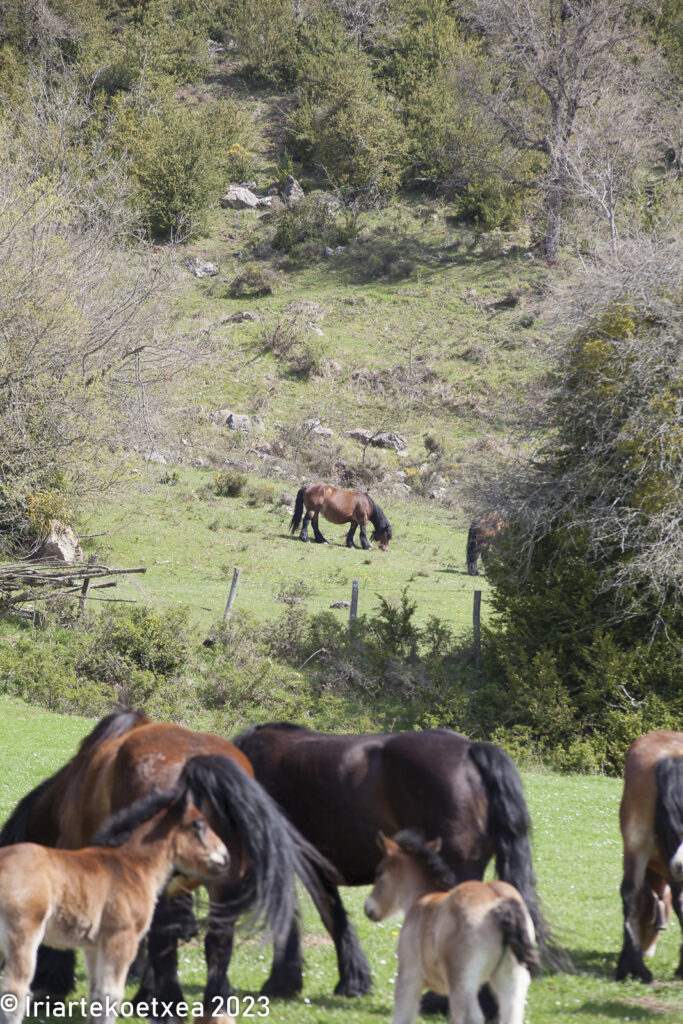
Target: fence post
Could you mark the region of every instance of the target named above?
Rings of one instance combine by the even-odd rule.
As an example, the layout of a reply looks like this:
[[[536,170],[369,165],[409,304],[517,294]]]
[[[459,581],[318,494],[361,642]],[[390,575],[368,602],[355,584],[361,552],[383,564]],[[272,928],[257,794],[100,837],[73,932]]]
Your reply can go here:
[[[87,595],[89,588],[91,577],[87,576],[82,584],[81,593],[79,600],[79,607],[78,616],[81,617],[84,615]],[[97,561],[97,557],[95,554],[91,553],[88,558],[88,565],[92,565]]]
[[[236,595],[241,572],[241,568],[235,566],[229,594],[223,617],[224,622],[228,620],[231,614],[232,608]]]
[[[474,590],[473,618],[473,634],[474,642],[475,664],[478,668],[481,662],[481,647],[480,624],[481,602],[481,590]]]
[[[353,623],[357,616],[358,603],[359,583],[359,579],[354,579],[352,582],[352,588],[350,608],[349,619],[349,629],[351,630],[353,626]]]

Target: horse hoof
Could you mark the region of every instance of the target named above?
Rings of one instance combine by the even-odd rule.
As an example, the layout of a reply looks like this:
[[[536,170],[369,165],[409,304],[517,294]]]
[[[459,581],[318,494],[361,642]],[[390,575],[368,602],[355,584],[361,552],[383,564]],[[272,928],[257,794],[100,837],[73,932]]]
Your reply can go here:
[[[303,987],[303,982],[301,974],[296,974],[288,977],[270,978],[265,981],[260,991],[260,995],[272,998],[291,999],[296,997],[301,991]]]
[[[373,987],[371,977],[354,980],[339,981],[335,987],[334,991],[334,995],[350,998],[362,997],[370,993]]]

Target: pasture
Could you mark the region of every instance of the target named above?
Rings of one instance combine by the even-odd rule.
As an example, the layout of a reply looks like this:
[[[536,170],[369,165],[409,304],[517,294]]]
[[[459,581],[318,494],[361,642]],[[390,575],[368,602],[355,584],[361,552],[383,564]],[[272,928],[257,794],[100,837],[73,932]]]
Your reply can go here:
[[[524,782],[534,825],[534,851],[540,891],[546,912],[573,956],[576,974],[545,976],[532,983],[525,1020],[532,1024],[558,1024],[570,1020],[588,1024],[618,1021],[653,1021],[669,1024],[680,1021],[683,1014],[683,983],[672,980],[680,939],[677,924],[664,933],[653,965],[656,981],[651,989],[632,981],[622,985],[612,981],[621,939],[621,913],[618,892],[621,852],[617,818],[621,787],[619,780],[596,777],[570,777],[527,772]],[[332,945],[310,906],[304,906],[306,965],[303,996],[290,1003],[273,1001],[269,1019],[287,1024],[371,1024],[390,1020],[396,964],[395,953],[399,924],[393,920],[378,926],[365,919],[362,909],[366,889],[348,889],[343,892],[375,975],[375,991],[360,1001],[331,996],[337,970]],[[3,820],[23,794],[68,759],[82,735],[93,726],[89,720],[55,715],[3,696],[0,700],[0,816]],[[268,971],[271,953],[265,939],[253,937],[239,940],[230,975],[242,995],[257,990]],[[181,950],[181,976],[188,1001],[198,999],[204,982],[201,942],[198,938]],[[85,975],[80,964],[75,999],[85,995]]]

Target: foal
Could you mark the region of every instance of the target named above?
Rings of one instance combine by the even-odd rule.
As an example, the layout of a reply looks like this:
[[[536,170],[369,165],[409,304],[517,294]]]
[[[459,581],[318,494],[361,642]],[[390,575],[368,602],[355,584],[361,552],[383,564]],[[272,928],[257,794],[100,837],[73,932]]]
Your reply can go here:
[[[488,982],[499,1002],[501,1024],[522,1024],[529,977],[540,969],[534,927],[528,911],[518,891],[506,882],[465,881],[451,889],[452,875],[439,855],[441,839],[425,842],[421,834],[410,829],[398,833],[393,840],[377,834],[384,855],[378,867],[374,887],[365,904],[366,915],[377,922],[403,909],[406,914],[398,945],[398,975],[392,1024],[412,1024],[418,1015],[422,990],[429,988],[450,998],[450,1024],[483,1024],[484,1018],[478,999],[479,989]]]
[[[89,982],[90,1020],[104,1024],[115,1019],[116,1009],[111,1006],[123,997],[127,971],[137,952],[139,942],[149,928],[158,896],[174,872],[195,875],[207,881],[228,869],[229,851],[194,805],[188,786],[181,783],[173,792],[149,794],[108,819],[93,840],[93,846],[75,851],[50,848],[23,842],[0,850],[0,964],[4,961],[0,1018],[6,1024],[21,1024],[40,942],[59,949],[83,948]],[[7,1005],[7,994],[16,997],[16,1008]]]

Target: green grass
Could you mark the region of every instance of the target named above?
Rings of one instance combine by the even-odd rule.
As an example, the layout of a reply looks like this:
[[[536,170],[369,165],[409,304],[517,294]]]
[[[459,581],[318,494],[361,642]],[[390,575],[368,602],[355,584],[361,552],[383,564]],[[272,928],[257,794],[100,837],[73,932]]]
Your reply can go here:
[[[619,984],[612,980],[621,939],[620,878],[620,841],[618,825],[619,780],[596,777],[567,777],[530,773],[523,777],[534,826],[534,851],[540,891],[546,912],[573,956],[577,972],[572,975],[546,975],[532,983],[525,1020],[532,1024],[562,1024],[563,1020],[591,1024],[619,1021],[655,1021],[659,1024],[678,1024],[683,1015],[683,984],[672,980],[681,936],[676,922],[664,933],[652,964],[657,981],[651,989],[634,982]],[[268,1019],[286,1024],[366,1024],[390,1020],[398,923],[371,924],[362,913],[365,889],[347,889],[343,892],[375,976],[375,992],[360,1001],[331,996],[336,979],[335,951],[305,897],[304,908],[306,966],[303,995],[292,1002],[273,1001]],[[4,740],[0,747],[0,814],[4,817],[26,791],[63,763],[92,722],[50,714],[0,696]],[[230,975],[241,997],[257,991],[269,970],[270,950],[264,938],[239,940]],[[188,1002],[199,999],[205,974],[200,938],[181,949],[180,972]],[[84,978],[80,969],[77,998],[84,994]]]
[[[93,520],[87,532],[106,532],[106,536],[92,542],[103,547],[105,556],[115,566],[145,566],[148,573],[120,581],[115,596],[168,607],[180,605],[189,606],[194,621],[205,629],[223,613],[234,566],[243,569],[235,607],[262,619],[278,617],[287,606],[276,599],[281,587],[302,580],[310,592],[305,604],[312,613],[328,609],[333,602],[350,599],[352,579],[359,579],[359,613],[370,612],[377,606],[377,594],[396,599],[407,585],[411,598],[417,601],[419,622],[435,614],[461,632],[471,627],[473,589],[486,589],[485,579],[467,576],[465,565],[466,534],[454,514],[442,509],[396,500],[384,505],[394,528],[394,539],[387,553],[375,548],[368,552],[344,547],[345,527],[321,523],[329,545],[303,544],[288,532],[290,513],[278,504],[251,508],[244,497],[218,498],[212,492],[213,472],[179,468],[180,481],[173,487],[157,483],[161,473],[156,466],[149,471],[149,488],[136,496],[135,505],[109,506]],[[274,494],[278,496],[284,487],[276,481]],[[348,611],[337,611],[340,620],[348,618]]]

